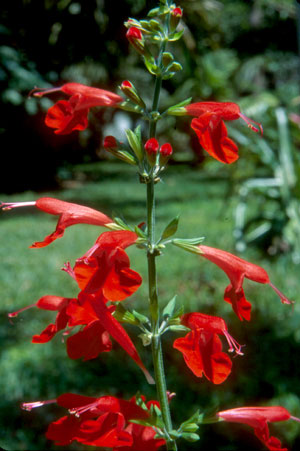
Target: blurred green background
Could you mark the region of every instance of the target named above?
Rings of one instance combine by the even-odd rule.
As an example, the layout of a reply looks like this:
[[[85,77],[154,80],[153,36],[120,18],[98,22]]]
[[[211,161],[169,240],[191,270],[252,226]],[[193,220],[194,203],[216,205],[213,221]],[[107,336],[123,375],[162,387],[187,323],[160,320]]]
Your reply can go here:
[[[297,41],[297,2],[270,0],[243,1],[239,0],[186,0],[179,3],[184,10],[185,37],[172,50],[185,69],[163,85],[162,108],[191,96],[194,100],[236,101],[248,116],[264,124],[264,137],[257,136],[241,123],[228,124],[229,134],[240,146],[240,158],[231,168],[205,157],[190,127],[190,118],[170,118],[158,126],[162,142],[169,140],[174,146],[174,156],[157,190],[158,200],[157,213],[159,231],[180,212],[179,237],[206,236],[205,244],[233,252],[264,267],[275,285],[296,302],[293,307],[283,306],[270,287],[245,281],[245,292],[253,307],[252,322],[240,323],[223,299],[227,278],[215,265],[177,249],[168,249],[158,261],[160,297],[163,305],[176,294],[187,311],[199,311],[225,317],[231,334],[245,346],[245,356],[234,359],[232,375],[220,387],[195,377],[184,365],[181,355],[171,347],[175,336],[167,335],[164,344],[169,389],[178,395],[172,400],[175,426],[198,409],[224,409],[246,405],[281,404],[300,418],[299,353],[300,349],[299,264],[300,256],[299,185],[300,168],[299,63]],[[1,199],[6,202],[32,200],[45,195],[84,204],[124,218],[132,225],[145,220],[145,195],[143,187],[138,188],[135,170],[111,159],[102,149],[103,135],[123,136],[122,129],[137,126],[137,118],[112,109],[96,109],[90,113],[89,128],[83,132],[59,137],[44,125],[45,112],[53,102],[46,98],[37,100],[27,95],[35,87],[58,86],[67,81],[74,81],[115,91],[123,79],[131,80],[148,101],[152,95],[148,88],[153,82],[126,41],[123,23],[129,17],[143,18],[156,2],[141,0],[108,1],[36,0],[17,0],[1,4],[0,84],[1,88]],[[1,213],[0,223],[1,239],[1,356],[0,373],[1,395],[0,446],[6,450],[58,449],[43,436],[48,424],[66,413],[53,404],[27,413],[19,409],[20,402],[54,398],[67,391],[94,396],[108,394],[130,398],[138,389],[152,399],[156,392],[144,382],[142,373],[116,344],[113,352],[86,363],[68,360],[61,335],[45,345],[31,344],[32,335],[40,332],[54,318],[52,313],[32,308],[10,322],[7,313],[35,302],[44,294],[71,297],[77,293],[75,283],[60,269],[66,260],[72,263],[92,245],[100,231],[94,226],[76,226],[67,230],[64,238],[43,249],[28,249],[29,245],[52,231],[56,220],[31,208]],[[263,446],[246,426],[223,424],[200,427],[201,440],[196,443],[181,443],[180,450],[262,450]],[[292,450],[300,449],[299,424],[287,422],[270,427]],[[126,307],[146,312],[147,287],[145,283],[134,297],[126,301]],[[142,251],[133,248],[128,251],[134,268],[146,278],[145,256]],[[146,363],[151,366],[147,348],[138,343],[139,350]],[[92,449],[74,444],[69,449]]]

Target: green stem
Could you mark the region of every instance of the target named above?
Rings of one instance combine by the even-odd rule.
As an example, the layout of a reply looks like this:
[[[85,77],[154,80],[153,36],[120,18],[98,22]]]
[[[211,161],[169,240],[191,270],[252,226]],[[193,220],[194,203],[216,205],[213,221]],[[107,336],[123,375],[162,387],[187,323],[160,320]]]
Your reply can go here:
[[[148,273],[149,295],[150,310],[152,326],[152,354],[158,400],[159,400],[163,421],[165,426],[167,451],[176,451],[177,447],[176,442],[168,436],[172,429],[172,424],[171,417],[167,395],[167,389],[164,369],[162,348],[161,343],[161,336],[159,332],[159,309],[157,289],[157,283],[155,241],[155,200],[154,181],[152,176],[147,186],[147,218],[148,240],[148,251],[147,255],[148,263]],[[157,76],[155,82],[152,107],[152,112],[157,112],[159,103],[160,94],[162,83],[162,76]],[[155,137],[156,131],[156,121],[152,119],[149,126],[149,138]],[[166,46],[166,41],[164,41],[161,46],[157,64],[161,65],[162,54]]]

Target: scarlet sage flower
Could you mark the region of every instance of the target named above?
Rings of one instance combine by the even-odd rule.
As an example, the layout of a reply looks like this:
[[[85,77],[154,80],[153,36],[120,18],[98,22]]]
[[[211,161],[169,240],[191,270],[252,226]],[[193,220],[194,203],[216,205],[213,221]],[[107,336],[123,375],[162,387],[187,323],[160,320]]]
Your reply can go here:
[[[28,403],[23,403],[22,408],[29,411],[33,408],[55,402],[62,407],[68,409],[70,415],[65,416],[50,424],[46,433],[47,438],[54,441],[56,445],[64,446],[76,441],[83,444],[100,447],[107,447],[122,451],[139,451],[143,450],[147,451],[156,450],[161,446],[165,444],[165,440],[154,438],[156,431],[150,427],[132,424],[130,420],[147,420],[150,416],[149,403],[143,405],[143,408],[137,405],[134,397],[128,401],[109,396],[105,396],[98,398],[88,397],[70,393],[66,393],[58,397],[57,400],[43,401]]]
[[[116,94],[105,90],[91,87],[76,83],[67,83],[57,88],[47,89],[42,91],[34,92],[33,95],[39,97],[60,91],[70,96],[70,100],[61,100],[56,103],[48,111],[45,119],[45,123],[48,127],[56,129],[54,133],[63,135],[68,134],[75,130],[83,130],[87,128],[88,124],[88,115],[90,107],[105,106],[114,106],[123,101],[123,98]]]
[[[267,284],[271,286],[274,291],[278,294],[283,304],[292,304],[294,301],[291,301],[285,296],[272,284],[266,271],[261,267],[251,263],[225,251],[202,245],[198,246],[200,251],[200,255],[220,267],[226,274],[231,282],[226,288],[224,295],[224,300],[232,305],[234,311],[240,320],[246,319],[245,320],[249,321],[251,317],[251,305],[246,298],[244,293],[243,286],[244,278],[263,284]]]
[[[106,232],[100,235],[95,244],[84,256],[76,260],[73,270],[68,265],[64,268],[77,282],[81,290],[87,294],[100,293],[105,298],[110,301],[121,301],[132,295],[138,289],[142,282],[141,276],[135,271],[130,268],[130,260],[124,249],[131,245],[136,241],[138,237],[134,232],[128,231],[113,231],[111,232]]]
[[[3,203],[0,205],[3,210],[8,210],[19,207],[34,206],[46,213],[59,216],[58,222],[55,231],[51,234],[45,237],[42,242],[35,242],[30,248],[38,248],[46,246],[58,238],[62,237],[66,228],[76,224],[88,224],[101,226],[105,226],[108,224],[113,222],[112,219],[101,212],[88,207],[48,197],[43,197],[36,200],[37,201],[27,202]]]
[[[276,437],[270,436],[269,432],[268,423],[285,421],[292,419],[300,422],[300,419],[294,417],[284,408],[280,406],[269,406],[267,407],[244,407],[218,412],[217,416],[225,421],[237,423],[246,424],[253,428],[256,436],[270,451],[289,451],[285,447],[283,448],[280,441]]]
[[[182,352],[185,362],[192,372],[198,377],[205,375],[207,379],[216,384],[224,382],[231,372],[232,364],[231,360],[228,355],[222,352],[222,344],[218,334],[224,334],[230,345],[229,352],[235,349],[238,354],[241,354],[241,346],[229,335],[226,324],[222,318],[215,317],[199,313],[193,313],[182,316],[181,323],[192,329],[186,336],[175,340],[173,344],[174,348]]]
[[[70,335],[72,328],[78,325],[85,325],[83,329],[73,335],[69,336],[67,340],[67,352],[70,358],[75,359],[83,358],[85,361],[98,357],[101,352],[108,352],[112,349],[112,345],[109,334],[102,324],[92,307],[87,302],[83,308],[76,298],[66,298],[48,295],[41,298],[34,304],[30,305],[8,315],[10,318],[15,317],[20,313],[30,308],[35,307],[45,310],[53,311],[57,311],[56,322],[50,324],[39,334],[32,336],[32,343],[46,343],[53,339],[56,334],[64,329],[69,328],[63,334]],[[74,312],[80,310],[80,318],[77,312],[77,321],[73,320]],[[110,307],[107,309],[111,312],[115,307]]]
[[[230,121],[242,118],[254,132],[263,132],[261,124],[254,121],[242,114],[238,105],[231,102],[200,102],[185,106],[184,109],[188,115],[197,116],[191,123],[191,127],[196,133],[202,147],[214,158],[223,163],[231,164],[238,159],[238,147],[228,136],[226,127],[224,121]]]

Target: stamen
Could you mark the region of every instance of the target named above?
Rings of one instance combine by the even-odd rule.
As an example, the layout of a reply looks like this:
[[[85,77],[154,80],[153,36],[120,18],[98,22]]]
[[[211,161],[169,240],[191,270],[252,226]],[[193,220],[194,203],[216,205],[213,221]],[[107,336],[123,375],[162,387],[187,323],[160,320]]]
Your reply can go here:
[[[285,304],[294,304],[294,301],[289,300],[281,291],[279,291],[270,281],[269,284],[272,288],[278,295],[280,298],[282,303]]]
[[[29,97],[33,95],[33,96],[37,97],[41,97],[44,95],[49,93],[61,91],[61,87],[55,88],[49,88],[51,89],[45,88],[40,88],[36,87],[30,91],[28,95]]]
[[[32,201],[30,202],[17,202],[7,203],[1,202],[0,205],[0,209],[1,207],[3,211],[7,211],[13,209],[13,208],[30,206],[34,206],[36,205],[36,201]]]
[[[97,408],[98,400],[95,401],[95,402],[88,404],[84,406],[72,408],[68,410],[70,414],[72,414],[76,416],[74,417],[79,417],[84,413],[92,409],[93,408]]]
[[[22,312],[31,308],[36,307],[36,304],[31,304],[31,305],[24,307],[14,312],[8,313],[8,318],[13,318],[18,316],[18,314]]]
[[[223,330],[223,333],[226,338],[229,345],[229,347],[228,351],[230,352],[234,352],[238,355],[243,355],[245,354],[241,352],[241,348],[245,345],[240,345],[229,333],[227,330]]]
[[[253,120],[248,118],[248,117],[241,113],[239,113],[239,115],[247,124],[249,128],[255,132],[261,132],[262,136],[263,134],[263,128],[261,124]],[[259,125],[257,126],[259,127],[254,126],[253,124]]]
[[[294,417],[295,416],[290,416],[290,420],[291,419],[300,423],[300,418]]]
[[[64,263],[64,265],[61,269],[61,270],[67,272],[75,281],[76,279],[75,273],[72,267],[71,266],[70,262],[66,262],[68,263]]]
[[[40,407],[47,404],[56,403],[57,401],[56,399],[52,399],[52,400],[43,401],[39,401],[28,403],[22,403],[20,407],[22,407],[20,408],[27,411],[31,411],[34,408]]]

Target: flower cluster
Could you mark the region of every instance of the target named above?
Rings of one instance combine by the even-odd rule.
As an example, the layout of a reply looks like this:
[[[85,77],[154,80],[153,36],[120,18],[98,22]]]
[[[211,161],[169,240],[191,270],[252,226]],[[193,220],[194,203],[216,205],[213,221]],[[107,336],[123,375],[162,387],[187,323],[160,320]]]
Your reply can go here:
[[[89,397],[70,393],[66,393],[59,396],[56,400],[46,401],[41,401],[30,403],[23,403],[22,408],[29,411],[33,408],[56,402],[60,406],[68,410],[69,415],[64,416],[50,424],[46,433],[47,439],[54,441],[55,445],[66,446],[75,441],[84,445],[99,447],[111,448],[115,451],[155,451],[165,444],[165,439],[156,437],[160,432],[149,426],[139,425],[139,421],[145,422],[149,419],[154,408],[159,411],[159,403],[156,401],[146,401],[144,395],[138,398],[134,397],[128,401],[111,396],[104,396],[97,398]]]

